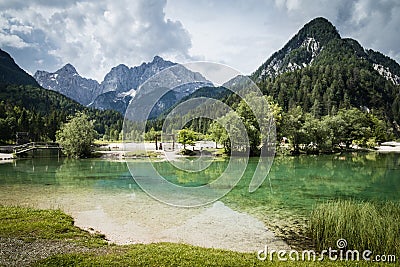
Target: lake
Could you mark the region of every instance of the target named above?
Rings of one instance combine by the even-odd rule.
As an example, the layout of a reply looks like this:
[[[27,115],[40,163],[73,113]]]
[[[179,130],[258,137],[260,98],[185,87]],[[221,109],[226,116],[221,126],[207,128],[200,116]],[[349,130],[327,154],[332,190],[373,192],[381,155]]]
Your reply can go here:
[[[268,236],[260,237],[255,244],[250,244],[245,248],[235,243],[246,242],[257,237],[251,235],[263,228],[260,222],[273,229],[289,228],[296,224],[304,225],[308,215],[314,205],[328,200],[341,199],[353,199],[369,201],[391,200],[400,201],[400,154],[390,153],[351,153],[339,155],[303,156],[293,157],[276,157],[267,178],[259,189],[252,193],[248,193],[248,186],[258,160],[251,158],[243,177],[233,189],[216,204],[197,208],[182,208],[172,207],[157,201],[145,194],[134,181],[125,162],[96,159],[84,159],[80,160],[40,158],[17,160],[13,162],[0,164],[0,204],[19,205],[43,208],[60,208],[74,217],[78,226],[108,233],[108,238],[118,243],[144,243],[162,241],[182,242],[204,246],[212,246],[242,251],[256,249]],[[154,167],[171,182],[183,186],[197,186],[206,184],[215,179],[227,167],[228,159],[219,158],[200,174],[181,171],[164,161],[154,162]],[[220,246],[208,242],[207,235],[198,228],[218,227],[226,231],[225,238],[210,234],[209,239],[226,239],[226,243]],[[253,232],[243,233],[243,237],[237,234],[241,222],[244,229],[254,227]],[[213,214],[225,215],[225,219],[216,217],[211,225],[207,220],[213,220]],[[243,217],[244,213],[252,216]]]

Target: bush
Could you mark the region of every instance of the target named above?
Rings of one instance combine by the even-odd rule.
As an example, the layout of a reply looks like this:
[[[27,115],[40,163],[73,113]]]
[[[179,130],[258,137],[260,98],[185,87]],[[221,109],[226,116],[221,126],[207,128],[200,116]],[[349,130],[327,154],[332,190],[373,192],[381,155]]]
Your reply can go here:
[[[78,113],[73,117],[66,123],[62,125],[60,130],[58,130],[56,136],[56,140],[61,146],[64,153],[69,157],[78,158],[91,156],[92,148],[97,132],[95,131],[93,121],[90,121],[87,115],[83,113]]]

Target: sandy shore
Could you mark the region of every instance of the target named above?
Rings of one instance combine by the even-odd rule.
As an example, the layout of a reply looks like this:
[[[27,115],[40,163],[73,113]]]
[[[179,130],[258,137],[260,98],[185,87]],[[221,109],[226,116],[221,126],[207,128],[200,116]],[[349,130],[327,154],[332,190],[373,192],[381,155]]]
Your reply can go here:
[[[400,152],[400,142],[396,142],[392,141],[393,142],[388,142],[382,143],[378,148],[377,146],[377,151],[380,152]]]
[[[79,212],[74,214],[76,225],[82,228],[93,231],[98,231],[104,234],[109,241],[118,244],[133,244],[140,243],[169,242],[182,243],[211,248],[216,248],[244,252],[254,252],[264,248],[265,245],[272,249],[289,249],[289,247],[281,238],[277,238],[272,231],[269,231],[262,222],[244,213],[237,212],[227,207],[221,202],[216,202],[211,206],[203,208],[198,208],[194,210],[170,207],[164,207],[154,210],[147,210],[147,212],[140,214],[144,217],[137,217],[138,213],[130,220],[121,221],[112,217],[99,207],[94,210]]]
[[[16,205],[47,209],[53,209],[58,208],[71,215],[75,220],[75,225],[86,230],[104,233],[109,241],[118,244],[128,244],[162,242],[174,242],[212,248],[218,248],[243,252],[253,252],[263,249],[265,245],[272,249],[289,249],[288,245],[281,238],[277,238],[272,231],[268,230],[263,222],[245,213],[235,211],[226,206],[221,202],[216,202],[212,205],[196,208],[180,208],[167,205],[153,199],[139,189],[134,189],[122,191],[117,190],[113,193],[108,190],[105,191],[87,188],[54,187],[50,186],[45,187],[27,186],[2,186],[0,194],[0,203],[7,205]]]

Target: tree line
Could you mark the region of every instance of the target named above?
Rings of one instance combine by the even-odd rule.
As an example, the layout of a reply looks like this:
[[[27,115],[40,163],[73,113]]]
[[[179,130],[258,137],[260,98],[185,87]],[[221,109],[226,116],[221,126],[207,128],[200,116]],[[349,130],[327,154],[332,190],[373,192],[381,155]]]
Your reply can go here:
[[[78,103],[58,93],[33,86],[15,85],[2,85],[0,88],[0,143],[7,144],[11,144],[15,142],[15,137],[17,132],[29,132],[29,137],[30,141],[56,141],[56,133],[67,120],[71,116],[78,112],[82,112],[86,113],[89,119],[93,121],[94,128],[97,133],[97,138],[118,139],[122,128],[123,120],[122,116],[117,112],[109,110],[102,111],[84,107]]]
[[[290,107],[287,111],[271,96],[262,96],[266,102],[259,101],[260,96],[253,96],[247,97],[247,101],[252,101],[257,110],[251,110],[248,104],[236,94],[232,94],[223,100],[230,105],[233,110],[220,116],[218,121],[203,117],[190,120],[189,118],[197,114],[204,114],[204,109],[208,109],[208,113],[222,113],[220,109],[211,105],[205,105],[193,110],[184,116],[177,116],[169,121],[169,127],[177,129],[182,121],[188,121],[183,128],[188,129],[194,132],[195,139],[208,139],[222,145],[227,153],[243,149],[244,140],[241,132],[237,127],[239,120],[243,123],[248,137],[250,155],[258,155],[264,143],[265,138],[264,133],[257,120],[255,114],[264,114],[260,119],[268,121],[269,116],[273,116],[276,127],[276,135],[277,145],[286,148],[286,152],[294,154],[305,153],[327,153],[349,149],[354,146],[371,148],[386,140],[395,139],[392,124],[370,110],[348,106],[338,107],[337,111],[325,115],[317,114],[311,109],[306,110],[300,105]],[[145,139],[152,140],[153,133],[161,134],[163,119],[148,121],[148,130],[152,135],[146,134]],[[267,102],[267,107],[260,104]],[[229,137],[228,131],[232,134]]]

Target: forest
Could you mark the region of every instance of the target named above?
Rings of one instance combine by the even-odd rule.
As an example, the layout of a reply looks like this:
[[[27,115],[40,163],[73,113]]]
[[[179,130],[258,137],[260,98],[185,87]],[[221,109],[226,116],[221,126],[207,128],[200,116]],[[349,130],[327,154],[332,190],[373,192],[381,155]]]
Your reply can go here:
[[[72,100],[56,92],[29,85],[0,85],[0,143],[5,144],[13,144],[15,141],[15,136],[17,132],[28,132],[30,141],[55,141],[56,137],[56,132],[67,119],[79,111],[85,112],[90,119],[94,121],[94,125],[99,137],[117,140],[121,131],[123,122],[122,115],[115,111],[107,110],[103,111],[87,108]]]
[[[275,118],[277,142],[289,142],[291,154],[306,153],[323,153],[349,149],[352,145],[367,148],[372,148],[384,141],[398,139],[400,128],[398,124],[400,120],[400,86],[394,84],[383,77],[365,60],[360,60],[354,53],[354,49],[349,47],[352,42],[347,40],[337,40],[336,45],[328,46],[318,59],[311,65],[304,68],[261,80],[252,77],[263,93],[269,104],[269,109]],[[218,94],[221,100],[235,110],[244,123],[250,138],[250,150],[253,155],[258,155],[262,144],[259,126],[255,120],[253,112],[238,94],[231,93],[218,89],[225,94]],[[202,138],[211,139],[224,145],[227,152],[231,151],[230,142],[227,133],[220,124],[211,122],[208,118],[197,118],[187,123],[186,127],[201,134]],[[225,114],[211,105],[191,111],[181,118],[175,118],[176,122],[183,121],[198,114],[222,114],[224,120],[233,121],[232,114]],[[147,129],[161,130],[165,116],[160,116],[157,120],[148,121]],[[203,96],[212,97],[210,93],[206,91],[201,95],[197,94],[193,97]],[[330,53],[329,49],[335,49],[341,53]]]

